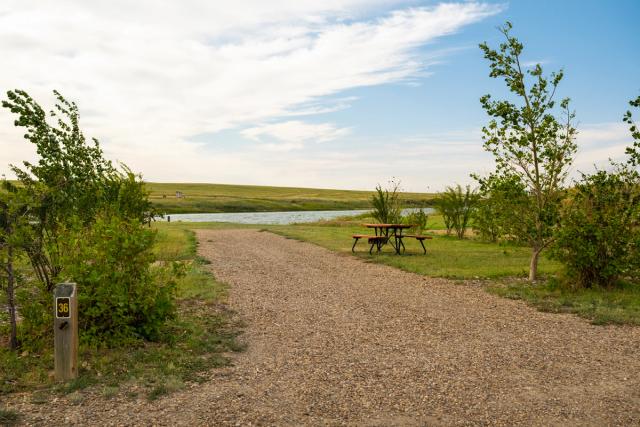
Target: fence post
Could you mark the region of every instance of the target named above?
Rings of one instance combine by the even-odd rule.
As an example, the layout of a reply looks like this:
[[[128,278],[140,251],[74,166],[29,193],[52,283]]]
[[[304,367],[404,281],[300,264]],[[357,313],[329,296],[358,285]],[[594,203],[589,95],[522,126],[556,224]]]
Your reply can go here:
[[[76,378],[78,373],[78,311],[76,285],[75,283],[61,283],[56,286],[54,293],[54,345],[55,367],[55,379],[59,381],[65,381]]]

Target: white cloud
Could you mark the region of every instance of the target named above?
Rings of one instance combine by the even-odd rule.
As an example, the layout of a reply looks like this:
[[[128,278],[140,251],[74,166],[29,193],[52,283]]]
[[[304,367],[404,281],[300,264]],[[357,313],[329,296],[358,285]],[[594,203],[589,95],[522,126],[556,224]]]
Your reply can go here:
[[[243,136],[256,141],[260,141],[267,137],[273,138],[279,141],[286,143],[286,147],[292,149],[301,147],[304,142],[325,142],[334,140],[350,133],[348,128],[338,128],[334,125],[329,123],[315,124],[311,124],[298,121],[287,121],[278,123],[262,125],[246,129],[241,132]]]
[[[318,103],[311,103],[307,105],[297,105],[295,110],[286,113],[287,116],[305,116],[331,113],[340,111],[351,107],[351,102],[356,101],[359,97],[352,96],[350,97],[341,98],[334,100],[323,100],[322,104]]]
[[[574,164],[574,169],[578,171],[588,173],[594,171],[594,166],[606,169],[609,164],[609,159],[616,161],[622,161],[625,157],[625,148],[631,145],[632,141],[628,126],[621,122],[608,123],[586,124],[579,126],[579,132],[577,137],[578,151]]]
[[[288,143],[273,148],[290,149],[296,144],[292,122],[276,123],[286,117],[325,112],[346,107],[348,102],[323,106],[319,99],[353,88],[406,80],[422,75],[433,59],[417,53],[417,48],[500,11],[502,6],[471,2],[442,4],[432,7],[406,7],[406,2],[378,0],[269,1],[209,2],[192,0],[160,3],[152,0],[98,2],[6,0],[0,3],[0,50],[3,54],[3,65],[0,69],[0,90],[24,88],[49,108],[54,87],[80,105],[86,134],[99,137],[108,153],[154,180],[185,180],[194,175],[194,164],[216,164],[206,146],[186,142],[194,135],[217,132],[225,129],[272,126],[270,135]],[[0,172],[10,162],[33,156],[5,110],[0,113],[0,134],[4,137],[0,154]],[[316,132],[316,139],[344,136],[339,130],[294,122],[298,128]],[[198,175],[200,180],[219,181],[225,168],[236,160],[227,158],[217,169],[206,168]],[[237,162],[257,171],[247,155]],[[254,182],[261,182],[263,177],[255,173]],[[290,174],[291,184],[298,178]]]
[[[482,149],[482,136],[480,130],[469,129],[421,135],[405,138],[401,142],[402,150],[395,151],[393,164],[394,170],[387,171],[387,176],[404,176],[403,180],[407,188],[413,191],[424,191],[424,185],[428,185],[431,191],[438,191],[454,183],[473,184],[470,173],[486,174],[494,170],[493,157]],[[632,144],[628,126],[621,122],[609,122],[607,123],[586,123],[578,126],[579,132],[576,139],[578,150],[570,170],[569,180],[579,178],[581,173],[592,173],[595,168],[606,169],[610,168],[610,159],[618,162],[626,160],[625,148]],[[394,146],[387,146],[386,151],[390,153]]]
[[[539,60],[531,60],[522,62],[521,66],[524,68],[532,68],[539,64],[539,65],[543,66],[548,64],[552,61],[546,59],[543,59]]]

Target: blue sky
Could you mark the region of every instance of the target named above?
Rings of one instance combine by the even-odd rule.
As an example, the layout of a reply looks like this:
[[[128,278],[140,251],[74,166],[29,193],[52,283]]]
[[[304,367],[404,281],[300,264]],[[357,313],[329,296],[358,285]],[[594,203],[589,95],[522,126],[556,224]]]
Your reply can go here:
[[[488,77],[488,65],[477,45],[484,40],[496,48],[503,36],[495,29],[509,19],[514,25],[513,33],[525,44],[524,58],[528,61],[542,62],[544,69],[550,72],[561,68],[565,70],[565,78],[560,87],[560,95],[571,97],[580,121],[588,123],[620,121],[630,98],[640,92],[640,2],[635,0],[621,1],[590,0],[534,1],[517,0],[509,2],[493,2],[505,6],[505,10],[421,49],[427,56],[434,48],[458,50],[443,58],[443,63],[432,67],[433,76],[421,79],[419,88],[393,85],[357,90],[352,94],[368,99],[364,105],[357,104],[342,117],[349,122],[362,121],[363,126],[371,116],[376,116],[378,130],[390,129],[392,124],[400,124],[408,132],[422,132],[434,128],[458,129],[469,125],[480,126],[486,122],[486,117],[478,102],[479,97],[486,93],[505,94],[505,89],[502,83]]]
[[[630,137],[621,120],[629,99],[640,94],[640,58],[639,1],[592,1],[428,2],[393,0],[241,1],[225,6],[194,0],[159,6],[150,0],[131,3],[119,0],[107,4],[10,0],[0,4],[0,47],[5,65],[0,71],[0,91],[22,87],[47,106],[54,88],[80,104],[85,132],[100,139],[109,158],[122,161],[155,182],[207,182],[368,189],[395,177],[410,191],[434,191],[452,183],[470,183],[469,173],[492,170],[492,158],[482,151],[480,129],[488,120],[477,99],[487,92],[497,97],[507,95],[503,83],[488,77],[488,67],[477,44],[484,41],[495,47],[502,39],[496,28],[507,20],[514,24],[513,33],[525,44],[524,61],[540,62],[548,72],[563,68],[566,73],[558,95],[571,97],[578,121],[580,150],[573,172],[605,164],[609,157],[620,158]],[[8,112],[0,110],[0,173],[8,173],[8,164],[35,157],[32,148],[21,139]]]

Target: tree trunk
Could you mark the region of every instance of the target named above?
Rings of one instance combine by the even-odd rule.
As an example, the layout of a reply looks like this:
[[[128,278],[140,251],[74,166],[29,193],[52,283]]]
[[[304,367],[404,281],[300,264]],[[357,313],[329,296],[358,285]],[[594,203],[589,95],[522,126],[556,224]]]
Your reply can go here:
[[[8,278],[7,285],[7,297],[8,311],[10,319],[10,348],[15,350],[18,346],[17,335],[17,327],[15,299],[15,276],[13,268],[13,249],[10,245],[8,248],[7,271]]]
[[[537,278],[538,262],[540,253],[542,249],[541,248],[533,247],[532,250],[532,254],[530,262],[529,279],[532,282],[536,280]]]

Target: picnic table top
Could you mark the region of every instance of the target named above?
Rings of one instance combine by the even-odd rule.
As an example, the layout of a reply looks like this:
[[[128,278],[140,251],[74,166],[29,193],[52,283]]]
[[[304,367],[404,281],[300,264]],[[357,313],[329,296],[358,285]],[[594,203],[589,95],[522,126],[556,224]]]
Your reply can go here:
[[[405,224],[382,224],[368,223],[362,225],[368,228],[411,228],[412,226],[413,225]]]

